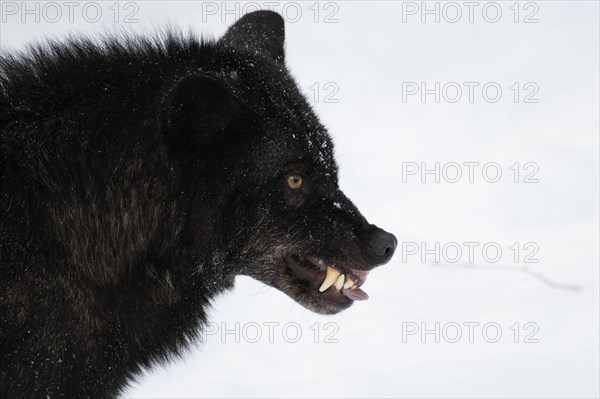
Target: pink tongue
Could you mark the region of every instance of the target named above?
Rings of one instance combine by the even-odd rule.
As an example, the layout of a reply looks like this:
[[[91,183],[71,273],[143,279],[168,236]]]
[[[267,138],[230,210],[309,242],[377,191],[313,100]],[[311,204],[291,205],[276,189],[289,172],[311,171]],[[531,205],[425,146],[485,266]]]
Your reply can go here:
[[[346,289],[342,289],[341,292],[348,298],[352,300],[358,301],[367,300],[369,297],[367,293],[362,290],[362,289],[358,288],[352,289],[348,288]]]

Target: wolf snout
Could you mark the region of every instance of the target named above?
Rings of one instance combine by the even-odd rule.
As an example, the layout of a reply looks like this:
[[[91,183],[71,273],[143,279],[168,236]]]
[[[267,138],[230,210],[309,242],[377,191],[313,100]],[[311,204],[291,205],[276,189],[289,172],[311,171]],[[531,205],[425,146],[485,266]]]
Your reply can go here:
[[[373,257],[377,259],[379,264],[384,264],[390,261],[394,253],[397,246],[397,240],[394,235],[380,228],[376,227],[371,229],[366,233],[365,238],[372,252]]]

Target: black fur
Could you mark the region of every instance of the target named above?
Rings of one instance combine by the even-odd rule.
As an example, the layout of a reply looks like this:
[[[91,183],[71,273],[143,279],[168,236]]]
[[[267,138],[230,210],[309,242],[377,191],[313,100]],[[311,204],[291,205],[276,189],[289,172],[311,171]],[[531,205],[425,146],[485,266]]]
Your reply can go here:
[[[288,270],[286,256],[314,254],[365,271],[390,259],[390,250],[383,255],[374,253],[372,235],[384,233],[367,222],[338,188],[332,141],[286,71],[283,48],[283,19],[272,12],[246,14],[220,41],[204,41],[170,32],[155,40],[133,37],[115,37],[96,41],[83,38],[37,45],[24,54],[0,56],[1,213],[0,239],[0,398],[47,397],[115,397],[142,368],[170,359],[199,336],[212,296],[232,287],[236,274],[250,275],[281,290],[314,311],[333,314],[351,305],[351,300],[327,301]],[[305,182],[301,190],[290,190],[285,179],[290,173],[301,174]]]

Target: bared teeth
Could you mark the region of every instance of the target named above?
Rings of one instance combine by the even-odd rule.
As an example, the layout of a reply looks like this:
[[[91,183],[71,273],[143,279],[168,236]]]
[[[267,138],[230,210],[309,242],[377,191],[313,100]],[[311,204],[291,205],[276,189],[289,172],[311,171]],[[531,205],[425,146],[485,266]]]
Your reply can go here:
[[[325,279],[319,289],[320,292],[323,292],[333,285],[337,281],[341,274],[340,272],[328,266]]]
[[[343,286],[344,290],[345,289],[349,288],[357,284],[348,277],[345,282]]]
[[[338,278],[334,284],[335,287],[338,291],[341,290],[344,285],[345,277],[342,273]]]

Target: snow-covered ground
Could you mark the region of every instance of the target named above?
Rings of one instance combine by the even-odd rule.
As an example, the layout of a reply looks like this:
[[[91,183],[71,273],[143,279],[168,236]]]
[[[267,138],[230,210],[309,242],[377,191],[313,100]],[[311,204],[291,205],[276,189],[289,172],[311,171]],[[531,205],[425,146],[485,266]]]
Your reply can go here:
[[[395,233],[402,243],[393,262],[372,273],[364,288],[372,298],[332,318],[312,314],[281,293],[248,278],[238,278],[235,290],[216,299],[211,315],[210,335],[184,358],[146,372],[124,397],[599,397],[599,3],[594,1],[483,2],[465,3],[354,1],[350,2],[252,3],[282,11],[288,22],[286,29],[287,64],[333,135],[341,171],[341,186],[369,220]],[[94,24],[96,7],[77,2],[70,22],[69,9],[58,1],[60,17],[44,3],[38,3],[40,22],[35,22],[35,2],[26,3],[34,14],[23,14],[23,3],[2,1],[1,46],[20,49],[26,41],[73,32],[99,32],[116,28],[150,33],[153,26],[168,23],[218,37],[244,8],[255,9],[246,3],[149,1],[124,3],[100,2],[101,19]],[[436,183],[434,172],[421,176],[422,169],[434,169],[439,162],[440,181]],[[421,101],[421,82],[430,93]],[[439,9],[440,18],[422,11]],[[440,102],[435,102],[436,81],[439,85]],[[463,96],[453,103],[459,87]],[[453,184],[458,169],[463,175]],[[498,87],[503,93],[494,103]],[[501,258],[493,263],[500,248]]]

